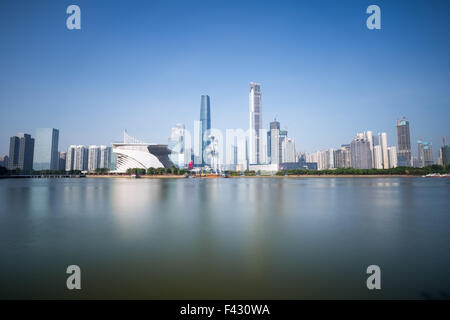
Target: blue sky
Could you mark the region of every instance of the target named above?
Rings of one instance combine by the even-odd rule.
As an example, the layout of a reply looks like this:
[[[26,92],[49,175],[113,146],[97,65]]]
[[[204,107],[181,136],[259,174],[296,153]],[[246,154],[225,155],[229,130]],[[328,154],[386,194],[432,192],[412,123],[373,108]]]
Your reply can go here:
[[[120,139],[124,127],[132,135],[149,142],[166,143],[173,124],[183,123],[192,131],[193,121],[199,119],[200,95],[211,95],[212,126],[223,130],[227,128],[248,128],[248,87],[250,81],[261,82],[263,95],[263,123],[265,127],[275,116],[295,139],[297,151],[311,151],[339,146],[350,141],[356,133],[366,130],[387,132],[389,145],[396,145],[395,120],[406,115],[410,121],[412,141],[422,138],[432,141],[436,157],[443,136],[449,137],[450,103],[450,1],[221,1],[103,1],[93,0],[23,1],[1,0],[0,8],[0,155],[8,154],[10,137],[20,132],[34,133],[37,127],[52,127],[60,129],[60,151],[72,144],[107,144]],[[381,9],[382,30],[367,30],[365,9],[371,4],[378,4]],[[81,7],[82,30],[66,29],[66,9],[72,3]]]

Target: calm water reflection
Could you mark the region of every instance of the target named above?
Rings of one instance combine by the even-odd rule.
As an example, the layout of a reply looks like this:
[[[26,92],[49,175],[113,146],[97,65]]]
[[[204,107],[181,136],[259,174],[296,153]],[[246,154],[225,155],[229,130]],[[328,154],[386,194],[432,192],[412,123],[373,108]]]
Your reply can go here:
[[[137,179],[41,179],[0,180],[0,298],[253,298],[286,299],[317,298],[450,298],[450,180],[414,178],[394,179],[347,178],[333,179],[247,179]],[[366,290],[366,267],[372,264],[380,265],[382,272],[382,291],[375,292]],[[65,268],[72,263],[82,268],[82,291],[67,291]]]

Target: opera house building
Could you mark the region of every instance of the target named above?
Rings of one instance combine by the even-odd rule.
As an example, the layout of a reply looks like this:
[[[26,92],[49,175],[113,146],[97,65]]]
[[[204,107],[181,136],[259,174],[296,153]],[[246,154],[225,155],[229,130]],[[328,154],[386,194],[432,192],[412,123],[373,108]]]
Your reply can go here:
[[[112,143],[112,150],[116,157],[116,168],[115,172],[121,173],[125,173],[128,168],[140,168],[144,169],[153,168],[169,168],[173,166],[172,162],[169,158],[170,150],[167,145],[157,144],[153,144],[141,142],[131,137],[124,131],[124,142],[116,142]]]

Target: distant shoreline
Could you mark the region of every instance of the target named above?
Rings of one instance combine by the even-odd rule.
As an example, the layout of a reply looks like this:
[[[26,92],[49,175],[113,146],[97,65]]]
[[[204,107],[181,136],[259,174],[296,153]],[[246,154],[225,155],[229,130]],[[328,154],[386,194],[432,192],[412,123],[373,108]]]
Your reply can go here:
[[[413,178],[422,177],[417,175],[290,175],[286,176],[266,175],[261,175],[259,176],[229,176],[228,178],[236,179],[237,178]],[[171,175],[143,175],[138,177],[138,179],[187,179],[183,176]],[[86,178],[120,178],[137,179],[128,175],[86,175]],[[200,179],[225,178],[221,176],[213,177],[209,176],[205,177],[196,176],[192,178]]]
[[[335,175],[328,174],[320,175],[317,174],[313,175],[288,175],[284,176],[270,175],[248,176],[227,176],[232,179],[241,178],[273,178],[282,179],[284,178],[288,179],[323,178],[385,178],[383,179],[392,178],[421,178],[421,175],[347,175],[349,174]],[[129,175],[96,175],[70,176],[72,177],[64,176],[26,176],[22,177],[18,176],[0,176],[0,179],[15,179],[19,178],[26,179],[58,179],[69,178],[73,179],[82,178],[100,178],[137,179],[186,179],[186,177],[179,175],[141,175],[136,178]],[[222,176],[192,176],[192,178],[199,179],[209,179],[226,178]],[[448,176],[446,177],[426,177],[429,178],[449,178]]]

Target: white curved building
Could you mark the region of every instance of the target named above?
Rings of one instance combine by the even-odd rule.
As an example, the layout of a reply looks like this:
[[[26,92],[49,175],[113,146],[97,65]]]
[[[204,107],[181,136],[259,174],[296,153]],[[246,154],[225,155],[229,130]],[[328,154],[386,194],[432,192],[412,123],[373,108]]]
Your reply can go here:
[[[167,145],[153,144],[140,142],[129,136],[124,131],[124,142],[112,143],[112,150],[116,157],[116,168],[115,172],[121,173],[125,173],[128,168],[140,168],[144,169],[153,168],[169,168],[173,166],[172,162],[169,158],[170,151]]]

